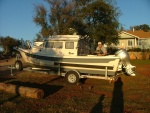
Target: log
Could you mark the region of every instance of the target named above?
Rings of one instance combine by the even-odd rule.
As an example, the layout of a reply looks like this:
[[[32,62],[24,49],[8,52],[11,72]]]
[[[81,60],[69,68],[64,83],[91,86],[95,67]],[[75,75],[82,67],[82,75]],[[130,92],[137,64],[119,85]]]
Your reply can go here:
[[[43,90],[36,88],[27,87],[15,85],[10,84],[0,83],[0,90],[5,91],[9,93],[17,94],[21,96],[24,96],[37,99],[42,99],[44,97],[44,93]]]

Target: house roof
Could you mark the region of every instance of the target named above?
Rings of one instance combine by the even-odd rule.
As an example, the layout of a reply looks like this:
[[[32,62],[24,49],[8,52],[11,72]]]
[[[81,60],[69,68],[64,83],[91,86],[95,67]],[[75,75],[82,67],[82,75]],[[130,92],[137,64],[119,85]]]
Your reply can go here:
[[[135,31],[131,30],[127,30],[129,31],[124,31],[126,32],[133,35],[138,37],[141,38],[150,38],[150,31],[148,32],[146,32],[142,30],[133,30]]]

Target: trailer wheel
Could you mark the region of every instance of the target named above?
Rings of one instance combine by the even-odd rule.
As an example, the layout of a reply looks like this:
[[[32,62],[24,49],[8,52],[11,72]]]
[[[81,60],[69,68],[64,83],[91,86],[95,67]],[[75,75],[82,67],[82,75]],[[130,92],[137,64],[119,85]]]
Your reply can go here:
[[[75,84],[79,82],[79,73],[75,71],[68,71],[65,76],[66,81],[71,84]]]
[[[23,70],[23,66],[21,61],[19,60],[18,59],[15,63],[15,68],[19,71]]]

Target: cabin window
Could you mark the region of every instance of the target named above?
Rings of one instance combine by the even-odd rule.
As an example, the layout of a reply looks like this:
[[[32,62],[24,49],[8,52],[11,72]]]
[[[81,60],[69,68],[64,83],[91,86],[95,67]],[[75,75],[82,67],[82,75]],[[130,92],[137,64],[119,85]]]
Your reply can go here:
[[[45,47],[48,48],[62,48],[63,46],[63,42],[46,42],[46,43]]]
[[[65,49],[74,49],[74,42],[66,42],[65,45]]]
[[[63,48],[63,42],[55,42],[54,44],[54,48]]]
[[[46,43],[45,47],[48,48],[54,48],[54,42],[46,42]]]

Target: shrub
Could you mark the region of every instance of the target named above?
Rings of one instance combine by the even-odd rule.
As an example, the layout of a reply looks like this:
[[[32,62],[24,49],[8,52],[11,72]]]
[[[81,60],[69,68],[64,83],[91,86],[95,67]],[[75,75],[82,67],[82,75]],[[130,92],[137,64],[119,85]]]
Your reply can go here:
[[[131,48],[133,49],[129,49],[128,52],[141,52],[143,50],[140,48]]]

